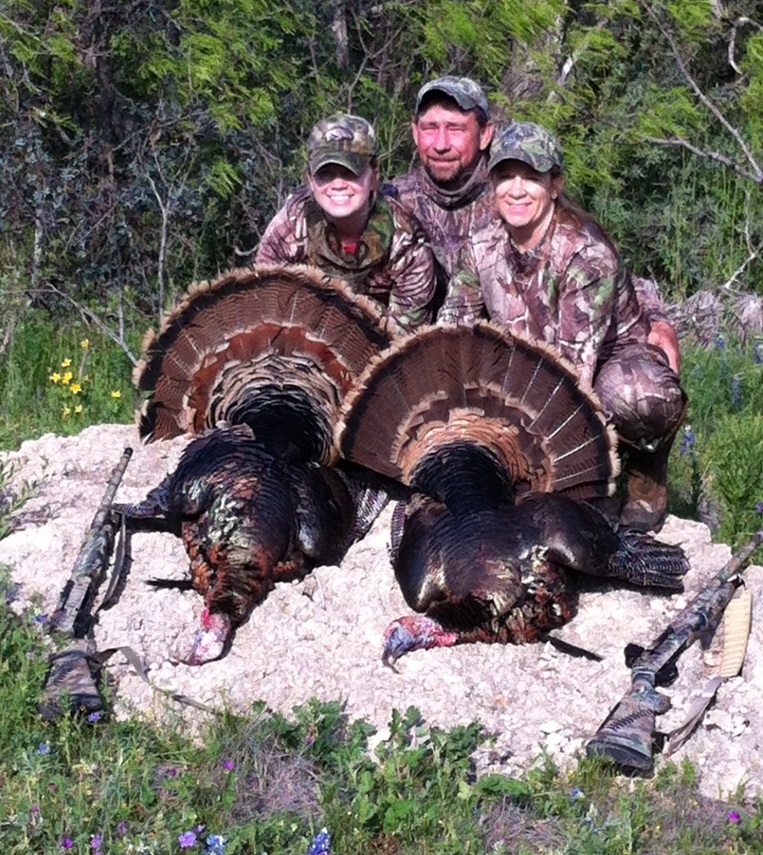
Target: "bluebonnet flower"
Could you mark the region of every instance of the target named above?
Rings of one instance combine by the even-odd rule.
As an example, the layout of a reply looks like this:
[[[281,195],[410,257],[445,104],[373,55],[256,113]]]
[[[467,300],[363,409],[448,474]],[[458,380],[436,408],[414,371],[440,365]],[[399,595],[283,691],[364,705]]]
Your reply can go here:
[[[742,383],[740,375],[733,375],[731,382],[731,403],[733,408],[738,411],[742,409]]]
[[[331,849],[330,851],[331,838],[326,828],[323,828],[314,838],[306,854],[307,855],[330,855]]]
[[[209,835],[206,840],[206,845],[202,855],[224,855],[225,838],[221,835]]]
[[[100,848],[102,841],[100,834],[95,834],[91,836],[90,847],[93,851],[94,855],[102,855]]]
[[[715,340],[715,345],[717,350],[722,351],[725,349],[726,344],[724,336],[720,333],[717,333]]]
[[[74,844],[71,838],[64,836],[61,842],[60,848],[64,850],[68,850],[73,848]]]
[[[39,755],[46,755],[50,754],[51,750],[49,746],[45,743],[40,743],[36,749],[35,753]]]
[[[573,787],[569,793],[569,798],[571,802],[573,802],[585,798],[585,793],[581,789],[577,787]]]
[[[756,337],[754,342],[753,349],[753,358],[754,364],[758,365],[763,364],[763,337]]]
[[[102,716],[102,712],[97,711],[90,713],[87,717],[87,722],[92,724],[100,720]]]
[[[184,832],[178,836],[178,844],[181,849],[191,848],[196,845],[197,837],[196,832],[192,830],[190,831]]]
[[[35,615],[31,622],[36,625],[44,625],[48,618],[47,613],[42,613]]]
[[[694,448],[696,439],[695,434],[691,426],[692,425],[684,425],[681,443],[679,450],[679,455],[684,456],[690,453]]]

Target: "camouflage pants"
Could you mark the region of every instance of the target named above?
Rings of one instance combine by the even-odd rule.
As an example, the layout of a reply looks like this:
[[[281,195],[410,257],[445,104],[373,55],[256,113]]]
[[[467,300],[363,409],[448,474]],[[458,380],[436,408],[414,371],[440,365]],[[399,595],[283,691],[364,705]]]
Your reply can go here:
[[[593,385],[603,407],[623,440],[645,451],[653,451],[660,445],[660,441],[672,438],[682,421],[687,400],[678,377],[670,367],[662,350],[649,344],[626,345],[599,368]]]

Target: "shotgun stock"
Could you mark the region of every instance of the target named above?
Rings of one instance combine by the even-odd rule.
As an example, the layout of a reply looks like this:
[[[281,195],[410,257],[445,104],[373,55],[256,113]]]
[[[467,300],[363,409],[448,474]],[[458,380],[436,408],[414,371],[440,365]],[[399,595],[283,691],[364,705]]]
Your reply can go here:
[[[52,628],[74,637],[81,637],[88,631],[88,621],[83,618],[83,613],[92,602],[109,565],[117,524],[112,508],[114,498],[132,454],[132,448],[127,447],[110,475],[104,496],[97,510],[68,580],[61,593],[56,611],[52,620]]]
[[[615,706],[587,746],[587,755],[606,757],[624,769],[646,771],[652,768],[655,737],[655,717],[668,711],[671,706],[670,699],[655,689],[667,673],[674,673],[677,659],[698,638],[707,631],[717,627],[726,608],[741,580],[736,577],[752,554],[763,542],[763,528],[734,554],[714,578],[679,614],[667,629],[645,650],[640,649],[634,661],[625,663],[631,667],[631,687],[621,701]]]

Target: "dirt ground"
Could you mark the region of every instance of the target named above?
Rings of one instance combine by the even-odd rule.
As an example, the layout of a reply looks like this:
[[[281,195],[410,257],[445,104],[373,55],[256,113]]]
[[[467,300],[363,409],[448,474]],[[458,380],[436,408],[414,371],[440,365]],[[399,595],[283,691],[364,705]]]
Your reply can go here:
[[[144,661],[151,684],[216,707],[226,704],[243,713],[257,700],[285,714],[312,698],[344,702],[348,716],[370,721],[383,739],[393,710],[416,706],[430,725],[446,728],[479,720],[496,740],[476,758],[480,768],[520,774],[546,753],[563,769],[573,765],[598,727],[630,684],[622,653],[627,642],[650,643],[729,558],[729,547],[711,542],[709,530],[701,524],[670,517],[660,537],[683,546],[691,563],[684,594],[667,596],[599,583],[585,586],[578,615],[557,635],[604,657],[601,662],[571,657],[546,644],[521,646],[477,645],[413,653],[399,661],[397,674],[380,663],[383,631],[391,620],[408,612],[390,569],[387,552],[390,509],[385,510],[367,537],[352,548],[340,567],[321,567],[301,583],[279,586],[239,631],[227,657],[200,667],[172,664],[172,648],[195,631],[203,603],[197,594],[170,589],[156,590],[144,583],[150,578],[186,578],[188,564],[181,543],[169,533],[136,533],[132,542],[133,561],[128,582],[117,604],[100,614],[94,635],[99,649],[128,645]],[[15,468],[12,484],[39,482],[33,496],[18,515],[14,532],[0,543],[0,563],[10,567],[20,593],[16,609],[38,596],[43,612],[52,612],[105,487],[106,480],[126,444],[136,449],[117,496],[117,501],[138,501],[174,466],[185,443],[184,439],[142,447],[132,426],[103,424],[69,439],[47,434],[4,456]],[[743,787],[748,797],[763,793],[763,567],[753,566],[744,573],[753,601],[752,631],[741,676],[726,680],[694,735],[671,759],[688,758],[697,765],[703,795],[722,798]],[[144,681],[121,653],[106,666],[115,683],[118,716],[144,715],[159,721],[168,714],[197,718],[206,714],[172,701]],[[674,708],[657,721],[665,733],[683,723],[691,699],[708,681],[708,656],[696,644],[679,659],[679,679],[668,690]]]

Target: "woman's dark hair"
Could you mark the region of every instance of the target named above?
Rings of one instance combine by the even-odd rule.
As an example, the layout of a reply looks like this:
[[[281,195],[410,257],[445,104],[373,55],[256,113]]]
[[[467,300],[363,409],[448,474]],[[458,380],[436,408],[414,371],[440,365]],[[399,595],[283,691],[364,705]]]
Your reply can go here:
[[[566,191],[562,190],[557,197],[556,206],[556,217],[558,222],[568,224],[582,231],[593,232],[596,236],[604,241],[615,255],[619,256],[619,252],[615,243],[606,230],[596,218],[568,195]],[[552,171],[552,177],[557,177],[563,173],[555,167]]]

